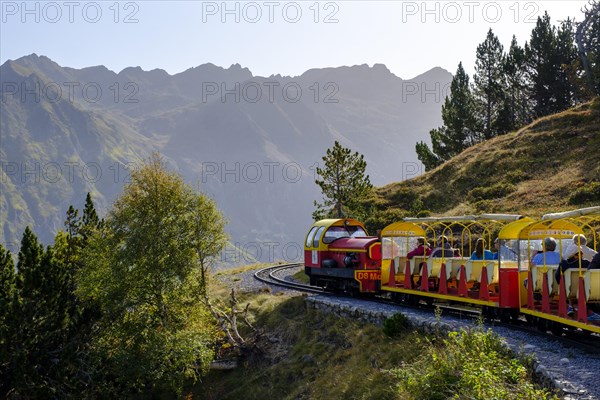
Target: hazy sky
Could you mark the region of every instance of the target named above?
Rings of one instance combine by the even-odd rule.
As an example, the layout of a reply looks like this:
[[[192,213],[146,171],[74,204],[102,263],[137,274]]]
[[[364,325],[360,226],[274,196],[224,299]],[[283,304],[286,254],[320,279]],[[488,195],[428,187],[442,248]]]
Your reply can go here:
[[[225,67],[237,63],[249,68],[255,75],[268,76],[272,74],[297,75],[310,68],[346,65],[384,63],[394,73],[402,78],[410,78],[439,65],[453,73],[460,60],[472,74],[476,47],[483,40],[490,26],[507,48],[514,33],[522,45],[528,39],[537,17],[548,11],[554,23],[572,16],[581,21],[581,8],[587,2],[576,0],[544,1],[303,1],[210,2],[196,1],[55,1],[1,1],[0,62],[34,53],[47,56],[62,65],[77,68],[102,64],[117,72],[128,66],[140,66],[145,70],[161,68],[172,74],[208,62]]]

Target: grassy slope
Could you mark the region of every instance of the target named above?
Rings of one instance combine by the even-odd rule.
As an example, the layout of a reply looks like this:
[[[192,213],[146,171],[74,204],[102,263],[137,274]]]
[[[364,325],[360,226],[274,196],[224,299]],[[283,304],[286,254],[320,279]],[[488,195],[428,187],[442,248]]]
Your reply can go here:
[[[497,137],[467,149],[441,166],[417,178],[379,188],[373,201],[379,210],[404,210],[413,211],[425,210],[435,213],[462,214],[488,212],[510,212],[536,216],[548,212],[553,212],[600,203],[600,98],[595,101],[558,114],[542,118],[516,132]]]
[[[412,330],[395,330],[396,334],[393,338],[386,336],[381,328],[354,320],[341,318],[306,308],[303,297],[274,296],[268,293],[240,295],[241,303],[250,302],[254,324],[266,333],[260,346],[264,353],[246,361],[233,371],[212,371],[197,384],[187,389],[184,394],[187,399],[388,399],[441,399],[449,397],[483,399],[551,399],[552,395],[531,385],[531,376],[520,361],[514,360],[500,348],[499,341],[484,333],[462,334],[444,340]]]

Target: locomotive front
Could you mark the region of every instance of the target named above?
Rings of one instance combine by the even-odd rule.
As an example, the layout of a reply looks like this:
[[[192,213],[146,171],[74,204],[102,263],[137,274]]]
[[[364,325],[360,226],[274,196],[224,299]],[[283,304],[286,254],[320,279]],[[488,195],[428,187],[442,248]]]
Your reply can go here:
[[[310,229],[305,239],[304,258],[305,272],[309,277],[311,285],[320,286],[330,289],[346,291],[352,293],[362,293],[377,292],[380,288],[381,244],[379,238],[368,236],[364,225],[353,219],[326,219],[316,222]]]

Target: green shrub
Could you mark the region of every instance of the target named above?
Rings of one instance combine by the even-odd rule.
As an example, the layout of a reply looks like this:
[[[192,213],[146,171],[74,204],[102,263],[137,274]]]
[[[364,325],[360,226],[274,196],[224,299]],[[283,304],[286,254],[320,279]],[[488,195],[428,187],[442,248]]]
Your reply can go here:
[[[574,205],[577,204],[581,204],[591,202],[595,202],[600,201],[600,182],[592,182],[575,190],[571,195],[569,199],[569,203]]]
[[[405,209],[409,209],[414,202],[418,199],[418,195],[414,189],[407,188],[403,187],[396,192],[390,196],[390,199],[397,207]]]
[[[530,177],[526,173],[519,169],[515,169],[510,171],[504,175],[504,180],[509,183],[514,184],[527,180]]]
[[[383,324],[383,332],[388,336],[392,338],[398,337],[404,332],[408,330],[410,326],[410,322],[408,318],[404,314],[400,313],[395,313],[391,318],[386,318]]]
[[[511,183],[507,182],[498,182],[491,186],[483,186],[475,188],[468,192],[467,197],[470,201],[488,200],[503,197],[513,192],[517,189],[515,185]]]
[[[510,351],[503,346],[499,337],[490,330],[475,329],[452,332],[441,342],[429,343],[423,355],[415,362],[389,371],[397,383],[399,392],[406,398],[422,399],[426,400],[459,399],[549,399],[557,398],[546,390],[537,388],[530,382],[528,370],[524,361],[512,358]]]

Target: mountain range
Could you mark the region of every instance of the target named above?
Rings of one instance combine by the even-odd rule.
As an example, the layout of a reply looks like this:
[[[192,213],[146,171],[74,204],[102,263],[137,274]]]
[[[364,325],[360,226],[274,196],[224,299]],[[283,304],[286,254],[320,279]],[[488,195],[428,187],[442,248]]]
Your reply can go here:
[[[420,175],[422,168],[415,155],[415,142],[428,139],[429,130],[441,124],[440,110],[452,78],[451,73],[436,67],[407,81],[394,75],[382,64],[313,69],[294,77],[276,75],[268,77],[254,76],[248,69],[236,64],[226,68],[204,64],[173,75],[159,69],[145,71],[138,67],[130,67],[116,73],[102,66],[77,69],[61,66],[47,57],[33,54],[0,65],[1,102],[0,125],[0,217],[2,225],[0,240],[12,251],[17,250],[21,234],[27,225],[31,226],[45,243],[50,243],[57,230],[62,229],[66,210],[70,204],[81,208],[87,192],[91,194],[102,216],[128,180],[128,171],[154,151],[160,152],[171,168],[181,173],[186,181],[215,199],[228,220],[232,246],[222,254],[225,263],[246,263],[254,260],[293,259],[301,255],[303,237],[310,224],[314,200],[321,200],[318,188],[314,183],[315,171],[326,151],[336,141],[365,155],[368,173],[376,186]]]

